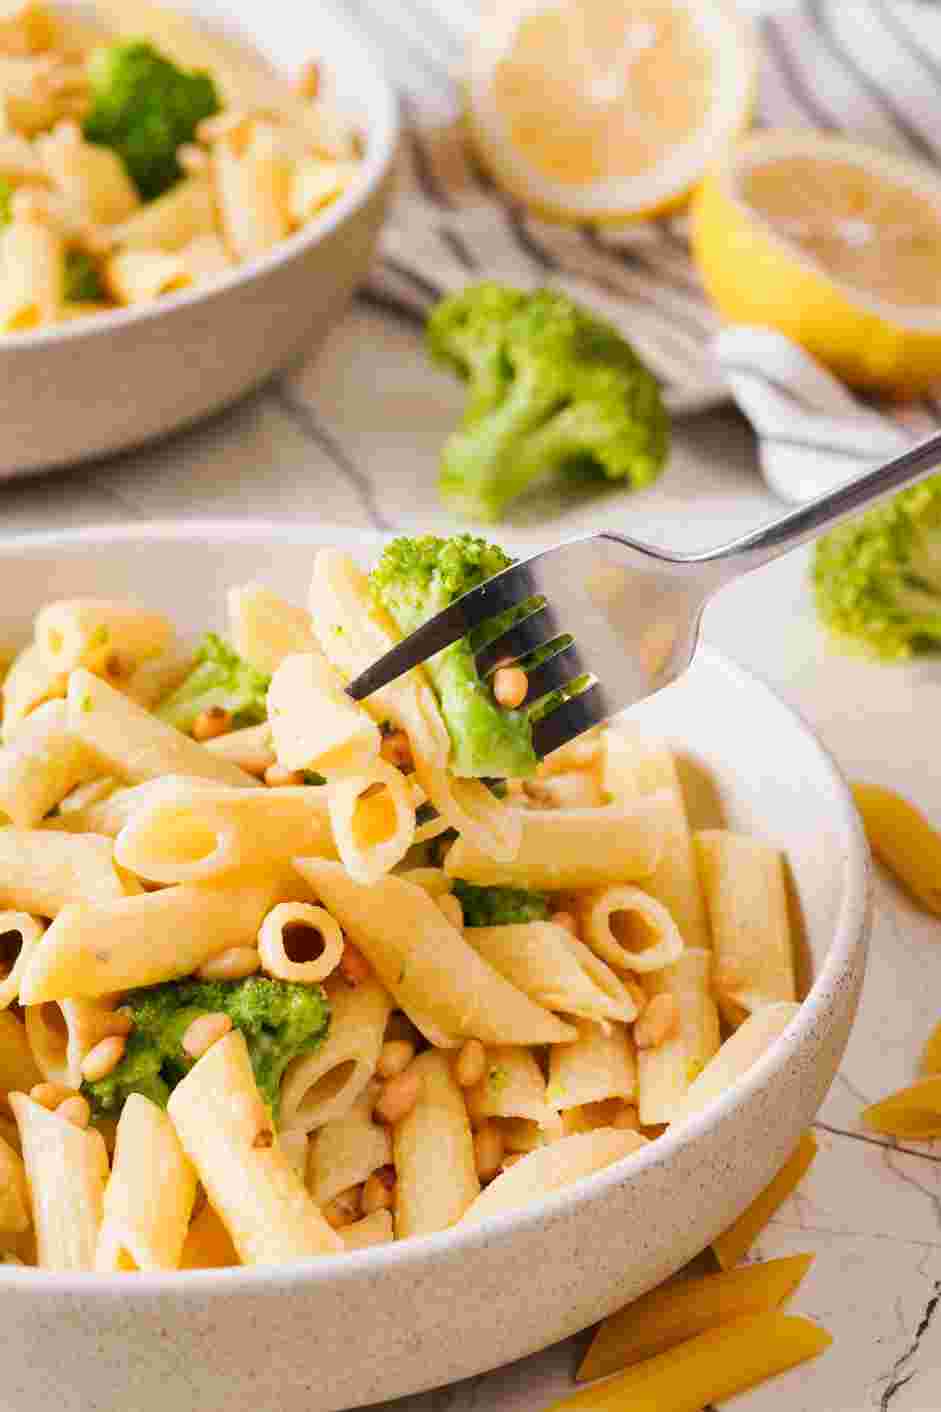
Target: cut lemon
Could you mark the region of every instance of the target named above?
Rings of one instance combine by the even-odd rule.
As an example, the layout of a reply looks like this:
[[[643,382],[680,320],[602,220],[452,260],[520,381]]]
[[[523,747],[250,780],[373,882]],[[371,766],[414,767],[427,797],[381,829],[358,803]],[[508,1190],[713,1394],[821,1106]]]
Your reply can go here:
[[[898,395],[912,394],[941,380],[941,177],[931,167],[813,131],[754,133],[740,142],[707,176],[697,193],[692,210],[692,246],[705,287],[723,315],[731,321],[771,326],[794,340],[850,384]]]
[[[651,216],[681,204],[700,177],[708,161],[747,125],[757,74],[751,29],[727,0],[496,0],[487,0],[468,56],[468,125],[480,158],[501,186],[546,217],[563,220],[627,221]]]

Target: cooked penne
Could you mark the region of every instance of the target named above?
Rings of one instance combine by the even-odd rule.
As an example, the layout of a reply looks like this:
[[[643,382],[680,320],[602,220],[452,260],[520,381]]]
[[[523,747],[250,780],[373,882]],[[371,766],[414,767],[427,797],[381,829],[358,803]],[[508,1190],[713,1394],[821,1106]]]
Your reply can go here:
[[[68,121],[57,124],[51,133],[38,137],[35,144],[36,151],[52,182],[66,197],[70,206],[81,218],[96,224],[111,225],[127,220],[140,206],[140,198],[120,157],[111,148],[84,141],[77,123]]]
[[[3,701],[2,738],[5,743],[9,742],[22,721],[38,706],[51,698],[65,696],[67,681],[60,674],[47,669],[37,645],[33,642],[16,656],[5,677],[0,691]]]
[[[104,279],[111,295],[119,304],[132,305],[151,302],[161,296],[181,291],[193,283],[192,273],[179,253],[171,253],[156,249],[148,250],[140,248],[113,254],[105,260],[103,268]]]
[[[69,998],[92,997],[188,975],[213,956],[233,947],[253,945],[264,916],[285,892],[283,875],[262,870],[238,875],[231,889],[183,885],[98,905],[64,907],[31,955],[20,981],[21,1001],[28,1005]]]
[[[254,582],[230,590],[227,596],[228,613],[232,640],[237,652],[259,671],[273,676],[286,658],[294,654],[319,654],[310,614],[307,610],[288,602],[262,585]]]
[[[156,250],[180,254],[193,242],[201,238],[214,235],[218,227],[214,194],[211,182],[206,175],[192,175],[184,178],[164,195],[140,208],[119,224],[113,235],[116,242],[122,249],[146,252]]]
[[[550,1052],[547,1099],[554,1109],[564,1110],[614,1098],[633,1101],[637,1092],[637,1069],[634,1050],[628,1030],[621,1023],[604,1027],[590,1020],[577,1020],[578,1037],[573,1044],[551,1046]]]
[[[224,137],[212,148],[212,167],[217,198],[226,239],[234,255],[241,260],[250,260],[264,253],[286,236],[290,229],[291,162],[285,153],[277,131],[269,124],[255,122],[253,131],[240,152],[238,143]]]
[[[525,1119],[545,1130],[560,1136],[561,1129],[555,1105],[549,1101],[545,1079],[537,1060],[529,1049],[521,1046],[496,1046],[488,1051],[486,1072],[483,1078],[465,1093],[468,1112],[476,1126],[490,1118]]]
[[[68,713],[64,700],[41,703],[20,725],[7,744],[0,749],[0,815],[6,814],[17,829],[34,828],[77,785],[100,770],[93,753],[70,732],[68,725]]]
[[[0,1095],[15,1091],[27,1092],[37,1083],[42,1081],[43,1075],[37,1064],[27,1036],[24,1023],[11,1010],[0,1010]]]
[[[796,999],[794,952],[788,915],[782,854],[757,839],[719,830],[696,833],[694,841],[711,920],[715,958],[713,985],[722,1014],[730,1025],[739,1025],[746,1016],[768,1004]]]
[[[44,820],[43,829],[80,834],[96,834],[110,840],[115,840],[129,820],[162,785],[162,780],[152,780],[133,787],[119,786],[114,776],[104,777],[108,787],[96,797],[77,800],[74,805],[67,808],[60,806],[57,816]]]
[[[677,963],[643,977],[643,985],[648,996],[669,995],[674,1003],[674,1022],[658,1043],[644,1045],[637,1053],[639,1109],[642,1122],[650,1126],[671,1122],[678,1103],[720,1047],[720,1029],[718,1012],[711,986],[713,953],[698,948],[684,950]]]
[[[234,262],[220,235],[213,233],[207,233],[196,237],[180,248],[178,254],[193,282],[197,284],[205,282],[227,272],[232,268]]]
[[[562,1137],[529,1153],[495,1179],[481,1194],[463,1216],[464,1222],[473,1223],[529,1205],[633,1153],[646,1144],[646,1139],[638,1133],[626,1130],[600,1128],[591,1132]]]
[[[723,1043],[717,1052],[694,1081],[676,1107],[673,1122],[679,1122],[699,1112],[745,1074],[783,1033],[799,1010],[797,1003],[782,1002],[754,1011],[735,1033]]]
[[[35,639],[43,660],[50,672],[71,672],[79,666],[94,672],[104,672],[115,653],[120,658],[121,676],[130,676],[139,665],[168,651],[174,632],[167,619],[128,602],[103,599],[75,599],[53,601],[40,611],[35,620]]]
[[[70,728],[86,745],[96,752],[107,770],[134,784],[168,775],[178,775],[211,780],[232,787],[258,787],[253,777],[155,717],[85,669],[79,668],[71,673],[67,697]]]
[[[361,1092],[347,1112],[323,1125],[311,1136],[307,1160],[307,1185],[316,1203],[323,1207],[342,1191],[365,1182],[372,1173],[392,1162],[392,1143],[390,1127],[372,1121],[372,1112],[376,1097],[371,1084]]]
[[[113,1165],[103,1198],[103,1214],[95,1258],[95,1269],[103,1273],[124,1270],[158,1271],[179,1269],[196,1192],[196,1174],[182,1148],[169,1116],[144,1096],[134,1093],[126,1100],[118,1125]]]
[[[296,225],[306,224],[321,210],[340,195],[356,178],[359,168],[355,163],[348,161],[327,161],[311,156],[300,160],[294,164],[290,188],[288,208],[290,219]]]
[[[103,1195],[109,1169],[105,1143],[99,1131],[78,1127],[18,1092],[9,1096],[19,1132],[37,1244],[38,1265],[44,1269],[67,1271],[93,1271],[102,1212]]]
[[[33,1055],[45,1079],[78,1089],[83,1081],[82,1064],[89,1051],[103,1039],[115,1035],[126,1035],[128,1028],[122,1017],[115,1014],[116,997],[111,996],[101,999],[66,999],[27,1006],[23,1012],[27,1035]]]
[[[817,1144],[812,1132],[806,1132],[794,1152],[772,1181],[747,1208],[733,1225],[713,1241],[711,1249],[723,1270],[730,1270],[742,1260],[780,1207],[795,1189],[806,1174],[817,1155]]]
[[[24,1165],[19,1155],[4,1139],[0,1137],[0,1235],[20,1234],[28,1230],[31,1223],[30,1204]]]
[[[389,1210],[377,1210],[356,1222],[343,1228],[339,1233],[346,1251],[363,1249],[391,1242],[394,1238],[394,1226],[392,1214]]]
[[[269,790],[228,788],[189,778],[169,776],[152,785],[141,806],[133,812],[115,841],[115,856],[122,866],[157,883],[208,881],[250,866],[286,862],[299,845],[306,852],[335,858],[325,789],[301,786]]]
[[[240,1265],[239,1256],[223,1223],[215,1210],[206,1200],[200,1211],[194,1216],[187,1233],[180,1260],[180,1269],[225,1268]]]
[[[284,1129],[299,1128],[309,1132],[348,1113],[374,1075],[392,1003],[387,991],[373,979],[351,986],[339,976],[333,976],[326,987],[331,1009],[331,1024],[326,1040],[312,1054],[299,1056],[288,1065],[281,1087],[281,1122]]]
[[[461,1220],[481,1191],[476,1169],[472,1134],[463,1093],[457,1084],[446,1054],[430,1049],[414,1060],[411,1069],[420,1081],[419,1098],[410,1112],[394,1126],[393,1141],[396,1174],[395,1231],[397,1239],[444,1230]]]
[[[237,1029],[214,1043],[171,1093],[168,1110],[183,1147],[192,1162],[212,1204],[221,1217],[244,1264],[262,1264],[307,1258],[342,1251],[343,1243],[327,1223],[283,1153],[273,1131],[270,1116],[256,1086],[244,1037]]]
[[[598,1021],[617,1020],[630,1023],[637,1015],[637,1006],[627,987],[609,966],[563,927],[545,921],[503,926],[466,928],[464,935],[468,943],[503,976],[543,1007]]]
[[[18,999],[20,979],[30,954],[44,932],[44,925],[39,919],[23,912],[0,912],[0,1011],[4,1010]]]
[[[8,333],[31,330],[54,322],[59,318],[63,302],[65,258],[65,241],[45,220],[38,216],[34,218],[21,217],[10,222],[0,234],[0,265],[3,273],[0,288],[0,332]]]
[[[296,859],[295,865],[369,962],[398,1004],[422,1031],[428,1020],[433,1023],[435,1044],[445,1037],[455,1044],[461,1036],[477,1038],[488,1044],[561,1042],[574,1036],[571,1028],[529,999],[483,960],[443,916],[433,899],[422,889],[390,875],[367,887],[352,880],[340,864],[318,859]]]
[[[342,863],[353,880],[364,885],[375,883],[403,859],[415,836],[415,807],[409,783],[401,771],[382,759],[376,759],[366,773],[341,777],[329,782],[327,787],[328,805],[333,837]]]
[[[78,835],[48,830],[23,830],[0,827],[0,906],[44,917],[55,917],[68,904],[102,905],[125,898],[127,889],[116,869],[112,840],[89,833]]]
[[[320,983],[335,970],[341,959],[344,944],[341,931],[334,919],[322,908],[305,903],[279,903],[265,918],[258,933],[258,946],[262,967],[266,973],[279,979],[309,985]]]
[[[513,811],[520,821],[521,841],[517,852],[511,861],[499,862],[481,853],[463,833],[450,849],[444,865],[448,874],[481,885],[511,886],[553,891],[593,888],[645,878],[654,868],[662,852],[663,822],[669,802],[653,795],[632,806],[550,811]]]
[[[371,770],[378,760],[381,738],[378,726],[343,690],[339,678],[319,650],[286,656],[275,671],[267,697],[273,740],[279,763],[287,769],[316,771],[329,779],[340,776],[361,776]]]
[[[266,722],[261,725],[239,729],[206,742],[205,749],[229,761],[250,775],[261,777],[270,766],[276,763],[270,724]]]
[[[683,940],[671,916],[664,906],[640,888],[625,885],[607,887],[586,893],[578,899],[578,912],[585,943],[611,966],[641,974],[648,974],[675,963],[683,953]]]

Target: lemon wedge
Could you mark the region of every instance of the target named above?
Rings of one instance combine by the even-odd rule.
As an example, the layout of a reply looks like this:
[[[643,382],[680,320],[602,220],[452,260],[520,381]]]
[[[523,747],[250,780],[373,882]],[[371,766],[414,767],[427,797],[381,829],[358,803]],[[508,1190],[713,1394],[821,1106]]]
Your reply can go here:
[[[705,177],[692,207],[692,249],[707,291],[727,320],[773,327],[797,342],[850,384],[899,396],[911,395],[941,380],[941,175],[925,165],[822,133],[772,131],[752,134],[741,142]]]
[[[716,151],[727,145],[747,124],[755,88],[756,54],[751,29],[727,0],[486,0],[468,58],[468,127],[480,159],[500,185],[546,218],[571,221],[630,221],[666,212],[684,201]]]

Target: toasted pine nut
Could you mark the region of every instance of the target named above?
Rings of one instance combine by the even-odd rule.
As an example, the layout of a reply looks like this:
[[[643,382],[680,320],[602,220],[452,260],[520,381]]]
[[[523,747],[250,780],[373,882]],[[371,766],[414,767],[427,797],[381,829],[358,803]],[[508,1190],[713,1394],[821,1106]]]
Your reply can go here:
[[[87,1100],[81,1095],[76,1094],[62,1101],[55,1110],[56,1115],[75,1126],[82,1129],[87,1128],[90,1120],[91,1114],[90,1106]]]
[[[503,1136],[497,1127],[491,1123],[484,1123],[477,1131],[474,1137],[474,1150],[477,1175],[482,1183],[487,1183],[497,1175],[504,1158],[505,1147]]]
[[[50,1081],[37,1084],[29,1091],[29,1097],[35,1102],[50,1111],[54,1111],[65,1099],[75,1096],[75,1090],[57,1082]]]
[[[261,1128],[254,1137],[252,1144],[253,1149],[268,1149],[272,1147],[274,1143],[274,1134],[271,1128]]]
[[[383,1168],[369,1176],[363,1187],[362,1194],[362,1211],[364,1215],[369,1215],[378,1210],[392,1209],[395,1199],[395,1181],[393,1172],[391,1184],[385,1181],[380,1173]]]
[[[111,653],[106,660],[105,665],[106,674],[113,679],[125,679],[133,675],[136,666],[132,659],[117,653]]]
[[[242,979],[259,971],[261,963],[259,951],[252,947],[235,947],[227,950],[211,958],[198,968],[196,974],[200,979],[214,981],[233,981]]]
[[[106,1076],[119,1064],[125,1053],[126,1041],[122,1036],[114,1035],[103,1039],[92,1048],[84,1058],[81,1067],[83,1078],[89,1082],[94,1082]]]
[[[191,1058],[198,1059],[216,1042],[233,1029],[233,1023],[229,1016],[220,1012],[213,1012],[199,1016],[190,1023],[181,1040],[181,1047]]]
[[[360,1217],[362,1206],[362,1186],[356,1185],[341,1192],[322,1207],[322,1213],[329,1225],[335,1229],[340,1229],[353,1223]]]
[[[497,703],[504,708],[511,709],[519,707],[525,699],[529,688],[527,673],[518,667],[501,667],[493,675],[493,694]]]
[[[380,748],[380,757],[401,770],[411,770],[413,763],[413,759],[409,739],[405,732],[397,730],[383,737]]]
[[[476,1039],[469,1039],[463,1044],[456,1057],[454,1064],[454,1077],[460,1087],[468,1088],[478,1083],[484,1076],[486,1069],[486,1052],[482,1043]]]
[[[679,1027],[679,1011],[675,997],[668,993],[660,993],[651,997],[639,1019],[634,1024],[634,1040],[638,1049],[656,1048],[677,1032]]]
[[[303,97],[309,99],[316,99],[319,93],[321,85],[321,79],[320,66],[314,61],[309,61],[302,68],[297,81],[297,89]]]
[[[102,1027],[106,1035],[121,1036],[127,1037],[134,1030],[134,1019],[127,1011],[119,1009],[102,1018]]]
[[[374,1110],[374,1117],[382,1123],[393,1125],[401,1121],[412,1111],[420,1095],[421,1085],[420,1077],[413,1068],[408,1068],[387,1082],[384,1086]]]
[[[304,783],[303,773],[298,771],[291,771],[276,763],[267,768],[264,775],[265,784],[271,788],[300,786]]]
[[[339,964],[338,968],[348,984],[354,987],[369,979],[372,974],[372,968],[366,957],[351,942],[346,942]]]
[[[624,1104],[615,1115],[610,1123],[612,1127],[623,1130],[640,1131],[640,1122],[637,1108],[629,1104]]]
[[[415,1045],[408,1040],[389,1040],[383,1044],[376,1067],[376,1072],[382,1079],[389,1079],[395,1077],[406,1069],[415,1056]]]
[[[219,706],[215,706],[199,713],[193,722],[191,729],[191,734],[193,739],[200,742],[216,738],[230,731],[232,727],[232,713]]]
[[[463,910],[459,899],[452,894],[446,893],[436,899],[437,906],[448,922],[458,931],[462,931],[464,924]]]
[[[575,919],[572,914],[566,911],[558,911],[550,915],[549,921],[554,924],[563,928],[574,935],[577,935],[577,925]]]

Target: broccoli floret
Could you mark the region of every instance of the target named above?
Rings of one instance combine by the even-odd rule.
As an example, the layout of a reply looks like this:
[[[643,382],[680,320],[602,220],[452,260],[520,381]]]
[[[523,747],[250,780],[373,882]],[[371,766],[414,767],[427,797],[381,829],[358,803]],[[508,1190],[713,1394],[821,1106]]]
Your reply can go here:
[[[813,576],[818,615],[840,646],[885,660],[903,659],[922,653],[941,650],[941,475],[900,493],[893,500],[836,529],[818,542],[814,561]]]
[[[87,254],[78,250],[69,250],[66,256],[64,278],[64,296],[66,301],[76,303],[105,301],[107,295],[98,270],[95,264]]]
[[[456,775],[476,777],[524,777],[533,774],[538,764],[532,741],[532,725],[528,709],[504,709],[497,704],[490,688],[478,675],[473,653],[480,643],[477,637],[463,638],[426,663],[452,743],[451,769]],[[502,550],[466,533],[446,540],[432,536],[394,539],[386,548],[369,577],[374,597],[405,636],[471,588],[511,565],[512,561]]]
[[[198,123],[219,111],[220,104],[214,82],[207,72],[185,72],[146,42],[124,42],[100,49],[87,66],[91,88],[91,107],[84,124],[84,136],[90,141],[116,150],[144,200],[154,200],[174,185],[183,174],[176,157],[178,147],[193,140]]]
[[[12,200],[13,192],[12,188],[7,180],[0,176],[0,228],[6,225],[12,220]]]
[[[468,400],[463,421],[444,446],[440,479],[441,496],[455,511],[487,522],[500,518],[509,503],[539,478],[554,473],[593,483],[623,480],[638,488],[654,480],[665,464],[668,446],[668,422],[656,380],[616,329],[601,321],[561,293],[543,289],[529,294],[486,282],[443,299],[432,312],[427,326],[427,347],[433,360],[456,371],[468,384]]]
[[[251,666],[232,647],[216,634],[207,632],[196,655],[196,665],[187,677],[159,706],[156,713],[162,720],[182,731],[189,731],[198,715],[208,709],[221,708],[232,714],[234,728],[262,724],[267,718],[266,697],[271,678]]]
[[[245,1037],[259,1090],[277,1122],[281,1076],[292,1058],[315,1049],[327,1035],[330,1019],[329,1004],[321,988],[256,976],[234,982],[173,981],[129,992],[124,1002],[135,1022],[122,1060],[105,1078],[82,1085],[96,1113],[115,1115],[132,1092],[140,1093],[164,1108],[171,1092],[195,1062],[180,1046],[188,1025],[200,1014],[221,1012],[229,1016]]]
[[[542,893],[526,889],[497,886],[478,886],[460,879],[454,879],[453,893],[461,903],[465,925],[471,927],[512,925],[547,920],[550,913],[548,898]]]

